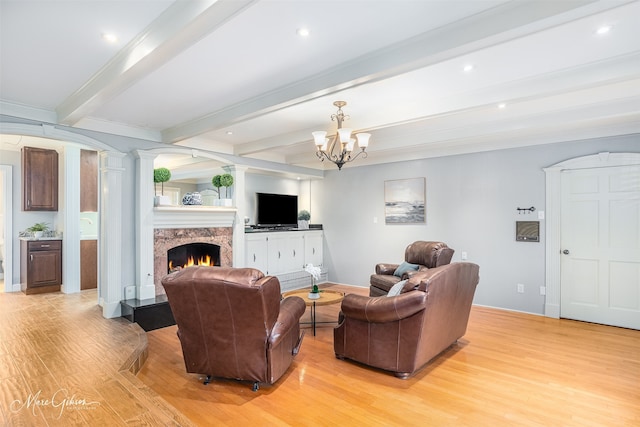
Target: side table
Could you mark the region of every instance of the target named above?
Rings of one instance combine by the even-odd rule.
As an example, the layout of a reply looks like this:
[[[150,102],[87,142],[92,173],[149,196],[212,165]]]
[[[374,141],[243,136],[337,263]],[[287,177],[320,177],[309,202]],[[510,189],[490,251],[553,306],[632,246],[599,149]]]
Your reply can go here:
[[[316,323],[334,323],[332,322],[316,322],[316,307],[318,306],[334,304],[341,302],[344,298],[345,294],[342,292],[330,290],[320,290],[320,298],[316,299],[309,299],[308,297],[309,289],[300,289],[287,292],[283,294],[283,297],[293,296],[297,296],[303,299],[306,305],[311,307],[311,321],[314,337],[316,334]]]

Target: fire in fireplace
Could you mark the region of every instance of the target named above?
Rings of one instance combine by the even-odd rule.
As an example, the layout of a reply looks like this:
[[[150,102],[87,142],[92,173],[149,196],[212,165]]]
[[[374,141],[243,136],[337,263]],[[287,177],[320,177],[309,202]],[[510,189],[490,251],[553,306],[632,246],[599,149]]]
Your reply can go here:
[[[220,266],[220,246],[214,244],[202,243],[190,243],[178,246],[168,250],[167,254],[168,260],[168,274],[192,265]]]

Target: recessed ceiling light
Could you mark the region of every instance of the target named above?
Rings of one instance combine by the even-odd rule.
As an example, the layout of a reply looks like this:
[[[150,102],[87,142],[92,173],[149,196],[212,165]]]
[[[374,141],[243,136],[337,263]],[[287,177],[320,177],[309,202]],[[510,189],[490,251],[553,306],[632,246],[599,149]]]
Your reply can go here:
[[[307,28],[301,27],[303,28],[298,28],[296,32],[297,34],[298,35],[302,37],[308,37],[310,34],[310,30]]]
[[[596,34],[601,35],[607,34],[611,29],[612,27],[608,25],[604,25],[606,26],[602,26],[597,29]]]
[[[234,133],[231,131],[227,131],[226,133],[227,135],[231,135]]]
[[[115,34],[111,33],[102,33],[102,38],[107,42],[113,44],[117,42],[118,40],[117,36]]]
[[[506,104],[504,103],[500,103],[499,105],[498,103],[498,108],[501,109],[502,109],[506,108]]]
[[[465,72],[469,72],[473,70],[474,68],[475,67],[471,64],[467,64],[469,65],[465,65],[463,69]]]

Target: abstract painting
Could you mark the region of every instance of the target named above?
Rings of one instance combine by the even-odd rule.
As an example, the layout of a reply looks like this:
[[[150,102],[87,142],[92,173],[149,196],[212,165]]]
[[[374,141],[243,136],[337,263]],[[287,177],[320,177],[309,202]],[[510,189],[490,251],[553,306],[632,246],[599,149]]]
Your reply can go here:
[[[425,178],[414,178],[408,179],[385,181],[385,224],[401,224],[426,223],[426,211],[425,207],[426,193],[426,182]]]

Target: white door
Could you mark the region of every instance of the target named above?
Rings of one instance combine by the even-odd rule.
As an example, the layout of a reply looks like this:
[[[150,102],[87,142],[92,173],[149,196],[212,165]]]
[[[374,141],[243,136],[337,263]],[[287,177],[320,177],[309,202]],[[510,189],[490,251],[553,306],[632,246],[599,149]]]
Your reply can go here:
[[[640,166],[622,166],[616,167],[570,170],[561,172],[562,203],[561,234],[561,288],[560,317],[629,328],[640,329]]]

